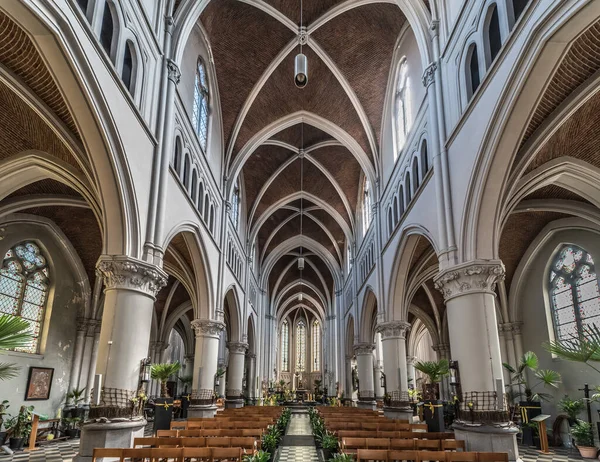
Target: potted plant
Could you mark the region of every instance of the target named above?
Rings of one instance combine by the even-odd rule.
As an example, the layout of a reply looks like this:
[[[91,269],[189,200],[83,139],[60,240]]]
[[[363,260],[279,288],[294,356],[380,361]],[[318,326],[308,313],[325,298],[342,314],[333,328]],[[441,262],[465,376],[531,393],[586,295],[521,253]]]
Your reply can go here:
[[[190,402],[190,395],[188,392],[188,387],[192,388],[191,387],[193,382],[193,375],[188,375],[184,376],[177,377],[184,387],[183,392],[181,395],[181,418],[188,418],[188,409]]]
[[[339,462],[354,462],[354,457],[350,454],[340,453],[338,453],[333,455],[333,457],[328,461]]]
[[[534,417],[541,414],[541,400],[549,400],[551,395],[535,390],[540,386],[557,388],[561,382],[561,377],[558,372],[548,369],[539,369],[539,363],[537,355],[533,351],[528,351],[522,356],[516,369],[504,362],[503,367],[511,373],[509,388],[514,399],[520,399],[519,405],[524,423],[528,422]],[[523,427],[523,444],[533,446],[533,434],[530,427]],[[529,376],[535,377],[535,382],[530,382]]]
[[[558,403],[558,406],[561,411],[563,411],[567,416],[570,427],[576,424],[578,416],[585,408],[585,402],[581,399],[573,400],[566,394]]]
[[[439,384],[443,378],[450,374],[448,359],[442,359],[438,361],[420,361],[415,364],[415,369],[425,374],[427,378],[423,391],[424,403],[423,409],[424,415],[429,431],[436,432],[441,432],[445,431],[443,408],[439,397]]]
[[[23,447],[26,440],[30,436],[32,425],[32,412],[34,408],[33,406],[21,406],[19,413],[15,416],[11,416],[7,421],[7,426],[9,430],[10,440],[9,447],[14,450],[21,450]]]
[[[31,342],[33,337],[28,330],[30,327],[29,323],[21,318],[6,314],[0,315],[0,350],[12,350],[16,348],[27,346]],[[12,363],[0,363],[0,380],[8,380],[17,376],[20,369],[21,368]]]
[[[262,450],[258,451],[256,451],[251,455],[245,455],[243,461],[246,462],[268,462],[271,458],[271,454]]]
[[[85,416],[85,410],[82,405],[86,397],[84,396],[86,388],[85,387],[80,389],[74,388],[67,393],[66,398],[67,409],[65,409],[65,413],[66,417],[78,417],[81,421]]]
[[[0,404],[0,446],[3,445],[5,440],[6,440],[7,432],[2,430],[3,425],[4,421],[4,416],[8,414],[6,410],[10,407],[8,403],[10,402],[7,400],[3,400]]]
[[[174,363],[163,363],[153,364],[151,367],[151,378],[160,382],[161,388],[161,397],[154,400],[155,410],[154,426],[153,427],[154,433],[158,430],[169,430],[173,412],[173,398],[169,396],[167,385],[169,378],[177,374],[181,368],[179,361]]]
[[[82,419],[78,417],[67,417],[63,419],[63,423],[65,426],[65,433],[69,439],[73,439],[79,437],[80,431],[79,427],[81,423]]]
[[[332,455],[338,451],[338,440],[336,436],[330,432],[326,432],[323,436],[321,444],[323,452],[323,458],[328,461],[332,456]]]
[[[268,427],[267,432],[263,435],[262,440],[262,449],[270,454],[270,460],[273,460],[278,445],[281,437],[281,434],[277,426],[273,425]]]
[[[592,459],[596,457],[597,450],[594,444],[592,426],[590,423],[580,420],[578,420],[572,428],[571,432],[581,456],[584,458],[588,458]]]

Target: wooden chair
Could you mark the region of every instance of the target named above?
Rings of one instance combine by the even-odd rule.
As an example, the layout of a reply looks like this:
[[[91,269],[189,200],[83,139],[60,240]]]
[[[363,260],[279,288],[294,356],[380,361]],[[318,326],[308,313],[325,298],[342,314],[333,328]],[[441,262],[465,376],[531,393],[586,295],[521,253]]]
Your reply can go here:
[[[241,433],[242,430],[234,429],[223,429],[219,430],[219,436],[224,437],[238,437],[242,434]]]
[[[442,450],[447,451],[458,451],[459,449],[464,452],[465,450],[465,441],[461,440],[441,440],[442,446]]]
[[[386,438],[366,438],[365,440],[367,449],[382,449],[389,450],[390,448],[390,440]]]
[[[204,421],[200,422],[202,429],[214,429],[221,428],[218,421],[214,420],[215,421]],[[191,421],[190,424],[192,423]]]
[[[426,461],[431,462],[445,462],[446,458],[446,452],[442,451],[418,451],[417,454],[418,458],[418,462]]]
[[[212,449],[204,447],[205,448],[199,448],[193,447],[195,448],[184,448],[182,452],[183,459],[187,462],[212,462]]]
[[[219,447],[220,448],[227,448],[231,447],[231,438],[227,437],[216,437],[212,438],[208,438],[206,441],[208,447],[215,448]]]
[[[176,437],[181,435],[178,435],[178,430],[158,430],[156,433],[156,437],[162,438],[165,437]],[[180,431],[184,432],[187,430],[181,430]]]
[[[399,424],[395,424],[395,430],[398,431],[411,431],[411,424],[407,423],[397,423]]]
[[[153,449],[149,448],[140,448],[136,449],[126,448],[122,450],[121,461],[128,460],[139,462],[151,461],[153,457],[152,453]]]
[[[212,461],[214,462],[221,461],[242,462],[243,453],[241,448],[212,448]]]
[[[189,421],[191,422],[187,422],[187,425],[185,429],[202,429],[204,428],[205,422],[201,421]]]
[[[380,438],[396,438],[397,436],[395,431],[378,431],[377,433],[377,437]]]
[[[222,436],[222,430],[218,429],[210,429],[206,430],[202,430],[202,436],[207,437],[218,437]]]
[[[179,430],[177,436],[182,437],[200,437],[205,435],[202,435],[203,430],[199,429],[194,429],[196,430]],[[159,436],[161,435],[156,435]]]
[[[378,425],[378,423],[366,422],[362,424],[361,429],[364,430],[372,430],[377,431]]]
[[[95,448],[93,451],[92,462],[96,462],[96,459],[111,458],[117,458],[121,460],[122,456],[123,449],[117,448]]]
[[[188,447],[207,447],[206,437],[182,437],[184,438],[180,438],[180,445],[185,448]]]
[[[508,462],[508,454],[506,453],[497,453],[483,452],[479,452],[478,454],[477,452],[478,458],[478,462]]]
[[[378,426],[378,431],[392,431],[396,430],[396,424],[392,422],[388,422],[390,423],[379,423]]]
[[[477,453],[473,452],[446,452],[446,462],[477,462]]]
[[[425,450],[426,451],[439,451],[441,447],[441,441],[439,440],[430,440],[416,439],[415,442],[415,449],[421,451]]]
[[[393,450],[389,450],[388,453],[388,462],[417,462],[418,458],[417,451],[409,451]]]
[[[167,461],[172,460],[176,462],[183,462],[182,456],[183,450],[182,448],[159,448],[157,449],[151,449],[152,461],[155,462],[163,462]],[[138,457],[139,456],[135,455],[136,461],[137,462]]]
[[[186,421],[177,421],[173,420],[170,424],[170,428],[171,430],[176,429],[187,429],[188,427],[188,422]]]
[[[428,432],[428,429],[427,424],[410,424],[409,428],[410,428],[411,431],[416,432]]]
[[[406,451],[413,450],[415,447],[415,440],[409,439],[391,439],[390,442],[390,449],[393,450],[399,450]]]
[[[243,449],[244,450],[252,450],[254,449],[256,440],[252,437],[233,437],[230,439],[230,443],[231,447],[239,447]]]
[[[252,437],[258,439],[260,439],[262,435],[262,430],[258,429],[242,429],[241,433],[243,437]]]
[[[180,445],[180,438],[171,438],[145,437],[140,438],[134,438],[133,448],[142,447],[148,447],[152,448],[165,447],[175,447]]]
[[[342,446],[343,452],[351,454],[356,454],[358,449],[367,449],[366,442],[366,438],[346,438],[342,440]]]
[[[362,449],[358,449],[357,454],[357,462],[367,461],[384,462],[388,462],[388,450],[376,450]]]

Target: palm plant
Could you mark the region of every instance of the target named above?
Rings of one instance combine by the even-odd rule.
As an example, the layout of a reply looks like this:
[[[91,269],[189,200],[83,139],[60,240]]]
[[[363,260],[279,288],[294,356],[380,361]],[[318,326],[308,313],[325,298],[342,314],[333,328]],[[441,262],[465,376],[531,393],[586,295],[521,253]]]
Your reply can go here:
[[[27,346],[32,340],[32,335],[28,330],[30,326],[26,320],[6,314],[0,315],[0,350],[11,350]],[[7,380],[13,378],[17,375],[20,368],[13,363],[0,363],[0,380]]]
[[[439,383],[445,377],[449,375],[449,363],[447,359],[442,359],[438,361],[420,361],[415,364],[415,369],[425,374],[428,377],[430,385],[431,384]]]
[[[539,369],[539,363],[537,355],[533,351],[528,351],[522,356],[516,369],[509,364],[503,363],[504,368],[511,373],[511,383],[507,386],[514,390],[513,386],[524,387],[526,401],[530,402],[550,399],[551,395],[544,393],[534,391],[535,388],[541,385],[548,387],[557,388],[561,382],[561,376],[558,372],[548,369]],[[538,379],[537,383],[531,384],[528,379],[527,373],[528,371],[532,373],[535,378]],[[523,393],[517,393],[513,396],[518,397]]]
[[[66,394],[67,401],[74,405],[78,407],[85,399],[84,395],[86,388],[84,387],[85,388],[77,389],[79,388],[74,388]]]
[[[169,397],[168,392],[167,386],[166,386],[168,379],[172,376],[177,374],[181,368],[181,364],[178,362],[173,363],[163,363],[153,364],[151,367],[151,378],[155,380],[159,380],[161,385],[161,397]]]
[[[576,362],[580,362],[585,364],[600,374],[600,369],[591,364],[591,362],[600,362],[600,328],[595,325],[587,325],[582,328],[580,335],[574,335],[569,339],[564,339],[557,341],[551,341],[543,345],[546,350],[560,358]]]

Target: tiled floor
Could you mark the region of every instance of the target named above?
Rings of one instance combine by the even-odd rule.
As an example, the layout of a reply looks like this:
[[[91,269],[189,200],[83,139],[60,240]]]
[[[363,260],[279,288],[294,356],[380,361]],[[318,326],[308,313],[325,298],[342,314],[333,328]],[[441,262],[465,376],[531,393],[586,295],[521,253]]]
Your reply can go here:
[[[319,459],[312,435],[311,425],[307,413],[303,412],[301,413],[293,413],[287,432],[282,441],[277,459],[278,462],[318,462]]]

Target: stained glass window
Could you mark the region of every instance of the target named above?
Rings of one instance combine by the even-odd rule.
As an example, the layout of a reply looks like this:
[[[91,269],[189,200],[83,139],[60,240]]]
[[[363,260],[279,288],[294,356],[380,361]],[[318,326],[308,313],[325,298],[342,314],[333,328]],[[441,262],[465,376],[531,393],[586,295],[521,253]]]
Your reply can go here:
[[[369,180],[365,177],[363,184],[363,202],[362,206],[363,222],[363,235],[365,235],[370,226],[371,222],[372,205],[371,188]]]
[[[201,148],[206,152],[208,125],[208,118],[209,114],[208,109],[209,91],[207,82],[206,69],[202,59],[198,59],[197,64],[194,91],[194,97],[192,117],[193,124],[200,141]]]
[[[320,359],[321,351],[320,353],[321,345],[321,341],[320,322],[316,320],[313,324],[313,330],[312,334],[313,340],[313,355],[314,357],[313,362],[314,366],[313,371],[320,371]]]
[[[403,59],[399,65],[395,98],[395,116],[396,148],[394,154],[394,160],[396,160],[405,143],[408,132],[410,128],[410,107],[409,88],[408,67],[406,59]]]
[[[232,199],[231,210],[231,218],[235,228],[237,228],[239,222],[240,202],[240,191],[238,182],[235,183],[234,190]]]
[[[282,325],[281,336],[282,365],[282,371],[289,372],[289,325],[287,321],[284,321]]]
[[[16,350],[30,353],[36,353],[38,349],[39,337],[42,325],[47,297],[49,280],[49,272],[46,259],[37,245],[31,242],[27,242],[18,245],[6,252],[0,272],[0,313],[9,314],[20,317],[29,322],[31,332],[33,339],[30,344]]]
[[[307,337],[306,329],[306,325],[304,321],[300,320],[297,325],[296,338],[296,370],[302,372],[306,371],[306,335]]]
[[[584,249],[571,245],[565,245],[558,253],[551,267],[549,278],[551,300],[553,311],[553,321],[557,340],[565,340],[581,335],[585,326],[595,324],[600,327],[600,293],[597,276],[594,267],[593,258]]]

